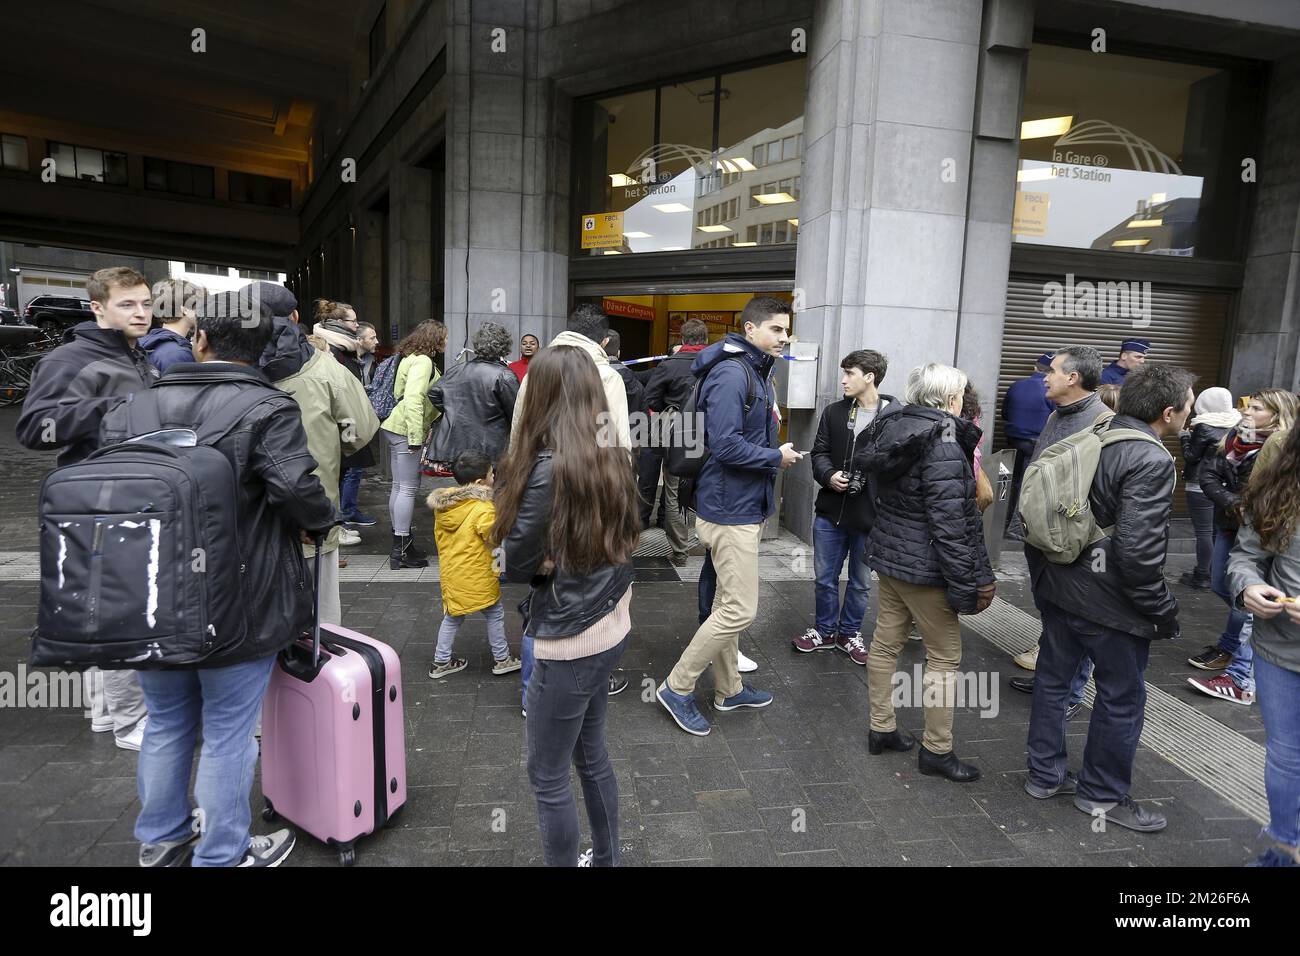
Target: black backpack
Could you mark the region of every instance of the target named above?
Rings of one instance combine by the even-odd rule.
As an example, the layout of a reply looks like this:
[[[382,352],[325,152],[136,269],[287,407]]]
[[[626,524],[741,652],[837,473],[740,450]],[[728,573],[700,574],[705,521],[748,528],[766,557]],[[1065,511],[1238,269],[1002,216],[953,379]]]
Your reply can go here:
[[[663,427],[667,440],[664,458],[665,466],[669,474],[682,479],[692,480],[698,477],[711,453],[707,447],[704,417],[698,410],[700,390],[705,380],[719,365],[715,365],[706,375],[700,377],[679,410],[671,407],[663,412],[668,420]],[[747,414],[758,399],[758,393],[752,388],[757,382],[757,377],[743,352],[726,355],[726,359],[741,359],[750,387],[743,408]]]
[[[39,498],[41,587],[37,626],[33,634],[31,665],[42,666],[150,669],[194,665],[243,641],[251,612],[243,593],[243,560],[237,536],[237,494],[235,470],[227,457],[213,446],[237,426],[254,407],[279,395],[260,388],[250,390],[223,408],[220,417],[191,430],[163,430],[158,407],[160,388],[133,394],[127,400],[128,432],[146,437],[98,449],[83,461],[54,469],[43,482]],[[165,444],[166,438],[189,435],[196,444],[187,447]]]

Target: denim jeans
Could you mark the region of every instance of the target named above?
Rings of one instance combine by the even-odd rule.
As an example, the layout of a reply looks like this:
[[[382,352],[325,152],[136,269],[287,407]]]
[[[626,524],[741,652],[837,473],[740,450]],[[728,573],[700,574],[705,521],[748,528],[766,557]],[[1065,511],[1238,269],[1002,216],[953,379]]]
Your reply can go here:
[[[1242,689],[1249,692],[1254,692],[1256,688],[1256,679],[1254,665],[1254,653],[1251,638],[1253,631],[1253,616],[1247,614],[1247,619],[1242,629],[1240,642],[1229,666],[1225,673]]]
[[[525,633],[521,640],[521,706],[523,710],[527,711],[527,696],[529,680],[534,667],[535,660],[534,651],[534,639]]]
[[[1233,603],[1233,596],[1229,593],[1226,578],[1228,559],[1235,540],[1235,532],[1216,530],[1213,547],[1211,567],[1211,588],[1229,607],[1228,619],[1218,642],[1218,648],[1233,656],[1238,652],[1242,631],[1248,616],[1247,612],[1236,609]]]
[[[1300,698],[1300,673],[1280,667],[1261,657],[1257,662],[1258,702],[1266,733],[1265,785],[1270,811],[1270,822],[1265,832],[1274,840],[1294,849],[1300,844],[1300,709],[1295,705]]]
[[[1213,524],[1214,504],[1204,493],[1187,488],[1186,495],[1190,517],[1196,540],[1196,564],[1193,573],[1200,577],[1209,577],[1211,570],[1215,533]]]
[[[816,515],[813,526],[816,617],[816,628],[823,637],[831,638],[837,633],[851,635],[861,630],[870,591],[870,572],[865,560],[866,535],[843,530],[821,515]],[[839,578],[846,556],[849,562],[849,578],[842,605],[840,601]]]
[[[249,845],[251,816],[250,797],[259,749],[253,734],[276,655],[219,668],[137,672],[150,714],[139,759],[137,778],[142,807],[135,826],[135,837],[144,844],[188,839],[194,824],[202,829],[193,857],[193,866],[234,866],[244,857]],[[194,795],[198,810],[192,811],[188,792],[195,745],[201,735],[202,743]]]
[[[1094,666],[1091,657],[1085,656],[1080,663],[1077,671],[1071,683],[1069,695],[1067,701],[1067,707],[1072,707],[1083,702],[1084,690],[1092,674]],[[1031,597],[1040,616],[1040,621],[1044,616],[1044,606],[1046,602],[1040,600],[1036,592],[1031,590]],[[1040,634],[1039,645],[1042,644],[1043,634]]]
[[[1095,663],[1096,695],[1081,768],[1078,775],[1078,796],[1091,801],[1119,801],[1130,793],[1133,761],[1143,724],[1146,695],[1144,676],[1151,642],[1092,622],[1044,601],[1042,607],[1044,628],[1036,669],[1028,735],[1028,767],[1030,780],[1043,787],[1055,787],[1064,781],[1067,772],[1066,731],[1066,702],[1071,684],[1085,655]]]
[[[339,509],[346,517],[359,512],[359,505],[358,501],[359,489],[365,469],[357,467],[349,468],[344,472],[341,480]]]
[[[584,794],[593,844],[593,866],[618,866],[618,784],[606,748],[605,731],[609,677],[625,652],[626,638],[612,649],[592,656],[570,661],[536,660],[527,691],[527,772],[536,801],[545,865],[576,867],[578,860],[580,835],[577,809],[570,780],[571,768],[576,766]]]
[[[510,654],[505,634],[504,609],[499,599],[496,603],[480,611],[487,623],[488,641],[495,660],[500,661],[505,660]],[[446,663],[451,657],[455,639],[461,625],[468,615],[452,615],[445,612],[438,633],[434,661],[438,663]]]
[[[699,622],[701,625],[711,614],[717,588],[717,579],[716,570],[713,563],[711,550],[705,550],[705,557],[698,580],[697,589],[697,595]]]

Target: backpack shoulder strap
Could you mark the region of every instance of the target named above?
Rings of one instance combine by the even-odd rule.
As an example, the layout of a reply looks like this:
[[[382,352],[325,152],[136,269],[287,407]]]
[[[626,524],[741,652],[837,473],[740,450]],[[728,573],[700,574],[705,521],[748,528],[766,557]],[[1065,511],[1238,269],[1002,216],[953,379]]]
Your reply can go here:
[[[1109,409],[1105,409],[1093,422],[1091,428],[1094,434],[1101,436],[1105,434],[1115,416],[1115,412]]]
[[[1172,455],[1161,441],[1153,436],[1137,429],[1120,428],[1116,429],[1109,429],[1099,437],[1103,448],[1115,444],[1126,441],[1144,441],[1160,447],[1172,460]]]

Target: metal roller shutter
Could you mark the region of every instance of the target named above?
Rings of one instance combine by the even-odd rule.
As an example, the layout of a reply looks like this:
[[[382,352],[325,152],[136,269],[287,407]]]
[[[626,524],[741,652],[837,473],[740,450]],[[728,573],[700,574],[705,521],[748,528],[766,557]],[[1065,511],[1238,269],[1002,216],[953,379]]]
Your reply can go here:
[[[1037,356],[1067,345],[1091,345],[1100,351],[1106,364],[1118,357],[1119,345],[1125,338],[1138,337],[1152,341],[1147,361],[1184,366],[1198,376],[1196,391],[1225,381],[1227,326],[1231,292],[1151,284],[1149,325],[1137,329],[1132,318],[1103,318],[1073,315],[1047,316],[1048,284],[1054,281],[1065,284],[1065,276],[1013,275],[1009,278],[998,385],[995,447],[1006,447],[1001,411],[1001,399],[1012,382],[1031,374]],[[1174,438],[1166,443],[1178,459],[1180,477],[1182,465],[1179,443]],[[1180,479],[1174,510],[1181,515],[1185,510]],[[1103,281],[1095,276],[1075,277],[1074,283]]]

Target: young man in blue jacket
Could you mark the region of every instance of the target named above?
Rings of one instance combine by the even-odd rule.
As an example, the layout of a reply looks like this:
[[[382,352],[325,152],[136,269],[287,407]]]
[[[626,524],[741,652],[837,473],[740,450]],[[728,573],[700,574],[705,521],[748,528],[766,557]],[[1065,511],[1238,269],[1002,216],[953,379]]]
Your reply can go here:
[[[1046,377],[1054,357],[1053,353],[1046,353],[1037,359],[1033,375],[1018,380],[1008,387],[1002,403],[1002,413],[1008,444],[1018,452],[1014,467],[1012,492],[1007,514],[1007,525],[1013,524],[1024,472],[1039,436],[1055,405],[1046,395],[1047,388]]]
[[[741,316],[744,334],[729,333],[723,340],[701,351],[691,367],[695,377],[702,380],[698,402],[710,452],[697,479],[696,502],[698,539],[710,551],[717,578],[717,596],[712,614],[702,623],[665,682],[658,688],[658,698],[682,730],[700,736],[708,735],[711,726],[699,709],[693,694],[699,676],[712,662],[714,669],[716,711],[765,707],[772,702],[772,695],[743,685],[738,672],[738,638],[756,616],[759,586],[758,554],[763,522],[775,511],[775,475],[803,458],[789,443],[774,448],[780,421],[771,378],[773,367],[789,340],[790,304],[763,295],[748,302]]]
[[[150,330],[139,343],[150,361],[162,374],[175,365],[195,362],[190,338],[194,330],[197,312],[202,307],[205,293],[201,287],[181,279],[167,279],[154,284],[152,291],[152,315],[161,325]]]

